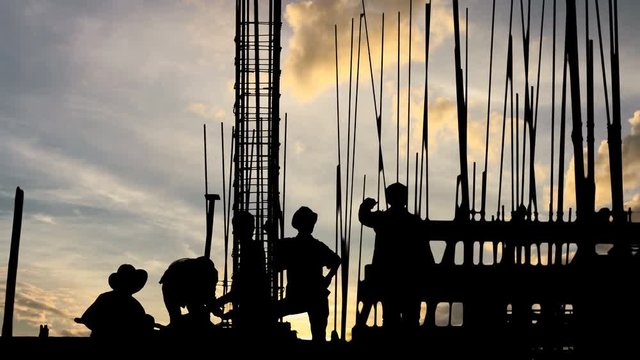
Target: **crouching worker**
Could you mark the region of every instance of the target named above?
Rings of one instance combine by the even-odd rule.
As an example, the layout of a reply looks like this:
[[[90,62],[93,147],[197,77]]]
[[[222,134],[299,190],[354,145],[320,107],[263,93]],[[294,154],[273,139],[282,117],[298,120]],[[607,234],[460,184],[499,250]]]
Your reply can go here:
[[[91,337],[98,338],[129,338],[143,337],[151,335],[154,327],[154,318],[146,313],[142,305],[132,295],[143,288],[148,278],[147,272],[142,269],[135,269],[131,264],[122,264],[117,271],[109,276],[108,281],[112,291],[100,294],[94,302],[84,313],[81,317],[74,320],[78,323],[83,324],[91,330]]]
[[[215,307],[215,295],[218,273],[212,261],[204,256],[196,258],[185,258],[174,261],[167,269],[161,278],[163,299],[170,317],[169,329],[190,331],[206,330],[211,329],[213,325],[210,320],[210,313],[219,314],[219,308]],[[181,312],[181,307],[186,307],[188,313],[183,316]]]

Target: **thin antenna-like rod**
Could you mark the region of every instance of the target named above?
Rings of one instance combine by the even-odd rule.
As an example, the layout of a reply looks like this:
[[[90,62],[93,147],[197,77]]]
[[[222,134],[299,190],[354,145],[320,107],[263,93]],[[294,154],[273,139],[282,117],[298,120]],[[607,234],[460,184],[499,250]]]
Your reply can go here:
[[[342,265],[342,289],[341,326],[340,332],[342,340],[346,340],[346,321],[348,305],[347,301],[348,297],[349,259],[350,232],[349,213],[345,212],[344,214],[340,213],[341,223],[341,233],[343,233],[341,240],[342,246],[341,251],[343,264]],[[351,142],[351,110],[352,88],[353,62],[354,19],[352,17],[351,22],[350,53],[349,74],[348,114],[347,131],[347,146],[346,148],[347,156],[345,194],[345,209],[349,207],[350,162],[351,160],[350,154]],[[347,218],[343,221],[343,217]]]
[[[512,101],[510,105],[511,107],[511,168],[511,191],[512,197],[511,201],[512,213],[515,211],[518,195],[516,187],[518,182],[514,180],[518,170],[514,168],[514,155],[517,160],[517,154],[514,154],[514,147],[515,142],[514,133],[514,121],[513,110],[514,106],[513,99],[513,92],[511,92],[511,99]],[[516,101],[516,110],[518,106]],[[516,93],[516,100],[518,95]]]
[[[283,175],[282,198],[282,215],[280,219],[281,223],[281,238],[285,238],[284,230],[285,228],[284,224],[286,212],[286,190],[287,168],[287,157],[288,151],[287,153],[288,133],[288,113],[285,113],[284,128],[284,139],[283,162]]]
[[[515,204],[516,208],[519,205],[518,202],[520,198],[520,186],[519,188],[520,180],[520,176],[519,157],[520,153],[519,140],[520,137],[519,132],[519,113],[520,115],[519,106],[519,93],[516,93],[515,114],[516,112],[515,129],[515,189],[515,194],[516,198]]]
[[[586,125],[587,129],[587,168],[585,186],[585,206],[590,216],[595,212],[595,166],[594,127],[595,123],[594,118],[594,67],[593,42],[590,38],[589,27],[589,6],[587,1],[585,5],[586,32],[585,41],[587,56],[587,115]]]
[[[337,215],[339,220],[340,245],[341,245],[340,251],[342,263],[341,268],[341,298],[342,302],[341,307],[341,330],[340,332],[343,342],[346,338],[346,318],[348,305],[347,301],[349,288],[348,290],[349,255],[347,247],[347,242],[345,236],[342,235],[344,228],[342,206],[342,185],[340,181],[341,174],[341,170],[338,168],[338,180],[337,189],[338,193],[337,195],[338,211]],[[337,313],[337,307],[334,307],[334,312]]]
[[[529,209],[531,212],[532,206],[534,209],[534,219],[537,220],[538,216],[536,183],[535,178],[535,152],[537,136],[537,131],[538,111],[540,87],[540,82],[542,61],[543,43],[545,8],[545,0],[543,0],[542,5],[541,21],[539,41],[539,54],[536,87],[535,110],[535,114],[531,128],[531,145],[529,158],[530,162],[529,177],[530,175],[529,188]]]
[[[336,228],[335,249],[336,253],[339,253],[339,244],[342,237],[341,214],[341,158],[340,119],[339,96],[339,75],[338,48],[337,24],[334,28],[335,50],[336,100],[337,131],[338,163],[336,170]],[[338,285],[337,278],[334,282],[334,332],[337,332],[337,323]]]
[[[564,169],[565,147],[565,138],[566,116],[566,106],[567,60],[567,56],[565,52],[563,63],[564,63],[563,70],[561,109],[560,130],[559,160],[558,169],[558,191],[557,222],[564,222],[563,216],[564,212],[563,204],[564,196]]]
[[[401,18],[401,14],[399,11],[397,14],[397,91],[396,98],[397,96],[396,107],[397,116],[396,123],[396,182],[399,182],[399,174],[400,152],[400,83],[401,77],[400,66],[401,54],[400,56],[401,48],[401,39],[400,34]]]
[[[254,163],[254,158],[255,148],[260,146],[256,146],[256,129],[252,129],[251,134],[249,157],[247,166],[249,170],[247,180],[245,192],[246,192],[246,197],[247,211],[250,203],[251,189],[251,181],[253,173]],[[259,157],[255,158],[256,168],[256,172],[259,172],[257,165],[258,165]],[[256,187],[256,192],[259,192],[260,187],[258,183]],[[256,202],[260,201],[259,200],[256,195]],[[255,215],[259,218],[261,216],[258,214]],[[260,175],[258,173],[258,178]]]
[[[513,0],[511,0],[510,13],[508,42],[507,61],[507,65],[505,81],[503,116],[501,143],[500,168],[499,175],[499,183],[497,205],[497,214],[496,218],[500,221],[500,215],[501,211],[504,207],[501,205],[502,185],[503,175],[504,155],[506,124],[507,105],[509,85],[510,81],[512,85],[513,66],[512,55],[512,38],[511,33],[513,14]]]
[[[336,168],[336,206],[335,223],[336,228],[335,235],[335,252],[339,254],[339,245],[342,239],[341,202],[342,202],[341,195],[341,168],[339,163]],[[334,332],[337,332],[337,318],[338,310],[337,312],[338,296],[338,282],[337,277],[334,282],[334,310],[333,308],[334,316]],[[342,254],[343,260],[344,262],[344,254]]]
[[[384,167],[382,145],[382,110],[383,106],[382,102],[383,96],[383,90],[382,83],[383,85],[384,55],[384,43],[385,21],[385,15],[386,14],[382,13],[382,24],[381,47],[381,57],[380,80],[380,111],[377,116],[376,121],[377,130],[378,138],[378,170],[377,193],[377,198],[380,199],[381,185],[386,189],[386,179]],[[380,205],[380,201],[378,201],[378,209]],[[385,196],[385,203],[387,202]]]
[[[481,184],[481,198],[480,219],[485,221],[486,203],[487,177],[488,169],[488,155],[490,132],[491,97],[492,83],[492,72],[493,56],[494,40],[495,18],[495,0],[492,1],[492,22],[491,29],[490,52],[490,61],[488,86],[487,109],[485,144],[484,171],[483,169]]]
[[[420,191],[419,198],[418,215],[421,216],[422,200],[422,192],[423,176],[425,183],[425,198],[426,202],[425,209],[425,214],[427,221],[429,218],[429,169],[428,144],[428,80],[429,58],[430,19],[431,15],[431,2],[425,4],[425,19],[426,23],[425,28],[425,76],[424,89],[423,112],[423,131],[421,145],[421,159],[420,182]],[[423,164],[425,168],[424,173],[422,168]]]
[[[220,134],[221,142],[221,161],[222,185],[223,189],[222,193],[223,221],[224,253],[225,255],[224,260],[223,291],[223,295],[228,292],[227,281],[227,258],[228,246],[229,232],[227,216],[228,216],[227,209],[226,183],[225,164],[225,157],[224,134],[224,124],[222,121],[220,124],[221,136]],[[206,129],[205,131],[205,138],[206,136]],[[206,140],[205,142],[205,148],[206,146]]]
[[[355,160],[351,160],[351,120],[352,98],[352,91],[353,69],[353,52],[354,30],[354,20],[352,17],[351,22],[350,53],[349,72],[349,80],[348,103],[347,126],[347,132],[346,163],[346,167],[345,200],[347,205],[349,201],[349,191],[350,177],[350,162]],[[348,237],[347,232],[349,226],[344,226],[345,234],[343,235],[346,239]],[[347,217],[346,221],[350,220]],[[345,215],[349,215],[346,212]]]
[[[523,42],[524,68],[525,68],[525,88],[527,92],[528,90],[529,59],[530,27],[531,4],[530,0],[527,0],[528,4],[526,29],[525,26],[524,11],[523,4],[523,0],[520,0],[521,15],[521,19]]]
[[[599,4],[598,0],[595,0],[597,23],[598,30],[599,44],[601,63],[603,80],[603,84],[605,99],[606,112],[607,120],[607,124],[611,124],[610,107],[608,92],[607,78],[606,73],[606,68],[604,54],[602,37],[601,24],[600,17]]]
[[[525,107],[523,111],[523,126],[522,133],[523,131],[522,143],[522,166],[521,179],[520,177],[521,182],[520,191],[521,189],[520,198],[520,204],[522,205],[524,202],[525,184],[524,186],[525,178],[525,170],[526,168],[525,163],[526,155],[527,135],[528,125],[531,121],[530,114],[530,104],[525,104]],[[525,89],[526,93],[527,93],[526,98],[530,99],[532,97],[527,89]]]
[[[335,53],[335,67],[336,101],[336,106],[337,140],[337,150],[338,162],[340,165],[341,159],[341,149],[340,126],[340,103],[339,98],[340,100],[339,91],[339,72],[338,49],[338,44],[337,25],[334,25]]]
[[[551,148],[550,171],[550,188],[549,195],[550,199],[549,204],[549,222],[553,222],[554,196],[554,164],[555,156],[554,158],[555,146],[555,100],[556,78],[556,0],[553,0],[553,25],[552,48],[552,78],[551,85],[552,83],[551,100]]]
[[[472,173],[473,171],[472,178],[472,205],[471,210],[472,208],[472,213],[475,219],[475,208],[476,188],[476,163],[474,160],[473,164],[473,168]]]
[[[360,301],[360,281],[362,280],[361,276],[362,262],[362,253],[363,225],[361,222],[360,227],[359,240],[358,263],[357,276],[356,297],[357,301]],[[362,200],[364,203],[366,188],[366,173],[364,176],[363,183],[362,196]]]
[[[412,46],[412,22],[413,0],[410,0],[409,21],[409,29],[408,52],[408,75],[407,98],[407,107],[408,111],[407,116],[407,133],[406,156],[406,177],[407,187],[409,190],[409,184],[410,162],[409,160],[411,137],[411,86]]]
[[[204,165],[205,185],[205,195],[208,194],[208,179],[207,158],[207,149],[206,128],[206,124],[203,124],[203,132],[204,152]]]
[[[365,35],[367,46],[368,55],[369,63],[370,76],[372,89],[374,108],[374,113],[377,119],[379,115],[376,96],[374,76],[372,61],[371,48],[369,38],[367,19],[366,12],[365,1],[363,0],[361,1],[362,5],[363,13],[365,29]],[[384,30],[383,33],[384,35]]]
[[[469,53],[468,48],[469,38],[468,34],[469,26],[468,17],[469,19],[468,12],[469,14],[468,8],[465,8],[465,105],[468,106],[468,87],[469,83],[468,78],[468,57]]]
[[[224,284],[228,285],[228,272],[227,268],[228,258],[228,248],[229,234],[228,230],[230,227],[231,207],[232,199],[232,191],[234,187],[232,183],[232,180],[234,168],[234,160],[235,142],[236,132],[234,126],[232,126],[231,133],[231,141],[229,158],[229,162],[228,189],[226,208],[227,217],[225,221],[227,230],[227,234],[225,240],[225,245],[226,247],[224,263],[225,264],[224,275]],[[234,255],[234,259],[236,258]]]
[[[419,154],[417,151],[415,154],[415,162],[414,183],[414,195],[415,193],[414,200],[414,213],[418,214],[417,213],[418,209],[418,195],[417,197],[418,191],[418,180],[419,172],[418,174],[419,167],[418,169],[419,161]]]
[[[262,90],[261,75],[262,68],[260,58],[260,34],[259,0],[254,0],[254,34],[254,52],[255,92],[254,100],[256,109],[255,120],[256,125],[252,135],[252,147],[255,143],[255,150],[256,158],[255,160],[257,181],[256,182],[257,188],[255,193],[256,201],[256,217],[261,220],[263,216],[263,210],[261,205],[262,201],[262,189],[263,175],[261,163],[262,159],[262,118],[260,117],[261,101],[260,91]],[[261,229],[263,224],[259,222],[256,225],[256,236],[258,239],[262,238],[262,233]],[[250,193],[251,179],[251,174],[248,179],[248,193]],[[251,161],[253,163],[253,152]],[[255,141],[259,138],[258,143]],[[253,171],[250,168],[250,173]]]
[[[384,46],[385,24],[385,15],[386,14],[382,13],[381,22],[382,22],[381,27],[381,43],[380,66],[380,84],[379,103],[380,107],[379,108],[379,116],[382,120],[383,108],[383,92],[384,70]]]
[[[360,65],[361,42],[362,26],[362,17],[360,17],[359,22],[358,49],[358,53],[356,69],[355,99],[354,110],[353,140],[352,147],[351,175],[350,192],[348,203],[349,201],[348,226],[348,252],[350,253],[352,219],[353,211],[353,205],[355,170],[356,157],[357,125],[359,85]]]

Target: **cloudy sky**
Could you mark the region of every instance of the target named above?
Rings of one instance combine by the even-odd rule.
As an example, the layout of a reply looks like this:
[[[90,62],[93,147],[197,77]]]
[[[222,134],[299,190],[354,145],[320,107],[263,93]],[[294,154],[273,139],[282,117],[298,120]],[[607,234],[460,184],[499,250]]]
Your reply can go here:
[[[177,258],[197,256],[203,252],[204,226],[202,123],[209,125],[210,191],[221,193],[219,124],[229,134],[233,120],[234,2],[224,0],[84,1],[7,0],[0,3],[0,148],[0,276],[0,295],[4,293],[15,189],[18,185],[26,191],[14,326],[15,335],[37,335],[38,324],[49,324],[52,335],[87,335],[87,329],[72,322],[102,292],[109,290],[106,277],[124,262],[149,271],[149,282],[136,296],[159,323],[168,323],[158,280],[168,265]],[[351,19],[355,22],[355,45],[358,37],[360,0],[284,0],[282,106],[289,119],[286,208],[288,221],[295,208],[306,204],[320,214],[315,236],[333,246],[337,152],[334,25],[338,25],[341,135],[346,140],[347,125]],[[385,13],[385,47],[382,116],[387,183],[397,179],[406,183],[407,106],[410,102],[410,160],[419,148],[424,99],[425,55],[424,1],[413,1],[411,87],[408,82],[409,0],[367,0],[367,13],[376,97],[380,94],[381,13]],[[451,2],[446,0],[433,0],[429,56],[430,176],[430,218],[452,219],[458,160]],[[619,6],[625,198],[626,205],[640,210],[640,76],[640,30],[637,25],[640,3],[621,0]],[[461,0],[461,19],[469,7],[469,160],[483,167],[491,19],[489,0]],[[493,215],[497,208],[497,188],[509,11],[508,0],[497,0],[490,132],[488,210]],[[362,197],[362,175],[368,175],[367,196],[376,197],[377,138],[367,47],[363,39],[360,68],[355,199]],[[551,88],[551,2],[546,3],[536,168],[541,216],[546,221],[549,192]],[[599,57],[596,61],[596,127],[598,207],[610,205],[604,105]],[[524,92],[520,7],[516,0],[513,25],[515,92]],[[541,2],[533,2],[531,18],[531,81],[537,73]],[[213,257],[220,270],[222,262],[222,211],[216,211]],[[572,150],[567,146],[567,207],[574,206]],[[564,4],[558,3],[558,54],[563,50]],[[400,163],[396,164],[396,105],[400,98]],[[365,230],[363,260],[370,261],[373,233]],[[397,93],[398,75],[397,12],[401,11],[400,34],[400,97]],[[302,336],[309,336],[305,317],[289,318]],[[580,58],[584,70],[584,35],[580,36]],[[561,59],[557,56],[557,91],[559,95]],[[582,14],[577,25],[582,35],[586,24]],[[357,238],[354,230],[352,256],[355,261]],[[598,46],[594,19],[589,26]],[[578,1],[578,13],[584,14],[584,1]],[[604,34],[606,54],[609,34]],[[288,225],[286,235],[295,234]],[[501,204],[511,203],[507,195]]]

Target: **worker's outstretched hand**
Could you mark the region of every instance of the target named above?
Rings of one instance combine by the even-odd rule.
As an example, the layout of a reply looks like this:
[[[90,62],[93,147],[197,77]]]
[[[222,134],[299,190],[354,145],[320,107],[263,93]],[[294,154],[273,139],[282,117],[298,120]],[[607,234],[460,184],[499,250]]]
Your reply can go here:
[[[367,198],[363,201],[362,206],[363,207],[368,209],[372,209],[377,203],[377,202],[375,199],[371,198]]]

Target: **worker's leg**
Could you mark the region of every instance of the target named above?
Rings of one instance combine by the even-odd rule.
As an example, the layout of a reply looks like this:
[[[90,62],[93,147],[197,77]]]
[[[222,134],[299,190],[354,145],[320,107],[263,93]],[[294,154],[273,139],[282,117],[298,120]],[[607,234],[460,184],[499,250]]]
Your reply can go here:
[[[181,313],[180,308],[180,304],[178,299],[178,295],[171,285],[163,284],[162,287],[163,299],[170,318],[170,323],[174,323],[180,319]]]
[[[329,310],[327,297],[323,297],[310,306],[308,314],[312,336],[312,340],[315,342],[326,342],[326,329],[328,321]]]

